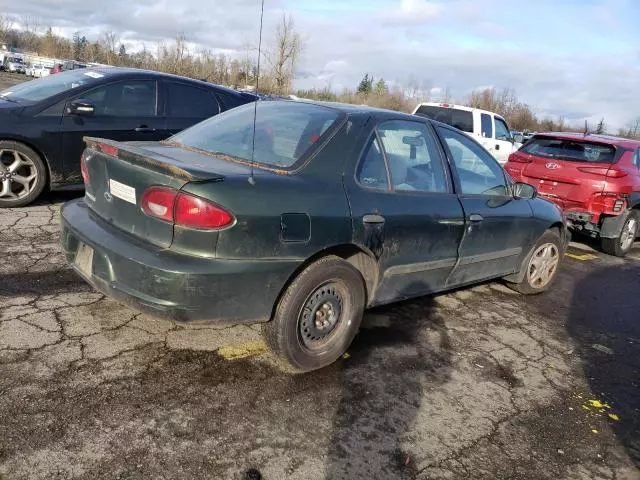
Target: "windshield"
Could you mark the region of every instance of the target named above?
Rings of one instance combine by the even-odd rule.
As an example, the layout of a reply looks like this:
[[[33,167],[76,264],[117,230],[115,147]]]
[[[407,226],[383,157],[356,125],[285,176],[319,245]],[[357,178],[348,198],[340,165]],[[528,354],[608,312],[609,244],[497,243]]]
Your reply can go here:
[[[0,97],[5,97],[17,101],[22,101],[35,102],[50,97],[59,93],[93,83],[105,75],[94,71],[81,70],[83,71],[70,71],[26,82],[21,84],[15,85],[6,90],[0,91]]]
[[[252,148],[255,143],[254,163],[273,167],[290,167],[310,149],[340,117],[340,112],[330,108],[306,103],[270,101],[259,101],[257,105],[253,103],[238,107],[213,117],[170,138],[169,142],[178,144],[212,153],[227,155],[243,161],[252,161]],[[255,140],[253,139],[254,105],[257,111],[256,117]]]
[[[472,112],[464,110],[435,106],[422,105],[417,109],[416,114],[421,115],[426,117],[454,127],[463,131],[473,133],[473,119]]]
[[[14,63],[23,63],[22,59],[21,58],[13,57],[9,59],[9,62]]]
[[[520,151],[526,153],[547,158],[553,158],[571,161],[595,163],[606,163],[611,164],[615,162],[615,147],[608,145],[600,144],[589,142],[543,137],[535,137],[523,146]]]

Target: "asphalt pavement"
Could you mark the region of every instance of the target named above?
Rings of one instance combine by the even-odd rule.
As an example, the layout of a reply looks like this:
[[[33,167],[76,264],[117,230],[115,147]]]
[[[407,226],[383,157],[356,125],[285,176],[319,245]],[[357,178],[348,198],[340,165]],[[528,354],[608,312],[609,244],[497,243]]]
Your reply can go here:
[[[143,315],[93,291],[66,266],[58,245],[60,203],[73,197],[56,193],[30,207],[0,211],[0,479],[400,479],[640,479],[640,247],[626,260],[608,257],[584,244],[572,244],[553,291],[537,297],[522,297],[496,282],[435,297],[427,297],[371,311],[348,354],[333,366],[305,375],[286,374],[265,348],[256,327],[181,326]]]

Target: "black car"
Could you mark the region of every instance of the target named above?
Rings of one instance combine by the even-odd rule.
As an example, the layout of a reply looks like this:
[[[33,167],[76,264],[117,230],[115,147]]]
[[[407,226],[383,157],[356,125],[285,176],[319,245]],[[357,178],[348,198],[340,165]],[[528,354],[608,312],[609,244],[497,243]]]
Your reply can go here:
[[[82,159],[86,196],[63,205],[61,214],[63,250],[76,271],[99,290],[143,310],[178,321],[202,321],[240,323],[263,322],[263,332],[271,348],[298,370],[311,370],[329,364],[343,354],[356,333],[365,308],[502,277],[520,293],[533,294],[547,290],[555,278],[569,238],[559,207],[536,197],[535,187],[511,182],[495,159],[467,134],[428,119],[395,112],[352,106],[274,100],[238,107],[192,127],[163,142],[116,142],[89,137]]]
[[[35,200],[46,187],[53,189],[83,188],[80,166],[80,156],[85,147],[82,136],[94,136],[120,141],[159,141],[205,119],[221,112],[255,100],[254,95],[199,81],[157,72],[109,67],[71,70],[14,86],[0,93],[0,207],[14,207],[26,205]]]

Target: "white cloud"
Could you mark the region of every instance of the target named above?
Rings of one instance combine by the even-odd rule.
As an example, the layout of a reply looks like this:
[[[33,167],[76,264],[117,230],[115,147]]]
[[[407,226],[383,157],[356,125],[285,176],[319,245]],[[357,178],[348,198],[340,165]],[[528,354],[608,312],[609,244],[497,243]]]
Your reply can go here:
[[[432,2],[425,0],[401,0],[399,8],[385,13],[384,19],[387,23],[410,24],[419,24],[431,20],[437,19],[442,13],[444,9],[441,4]]]

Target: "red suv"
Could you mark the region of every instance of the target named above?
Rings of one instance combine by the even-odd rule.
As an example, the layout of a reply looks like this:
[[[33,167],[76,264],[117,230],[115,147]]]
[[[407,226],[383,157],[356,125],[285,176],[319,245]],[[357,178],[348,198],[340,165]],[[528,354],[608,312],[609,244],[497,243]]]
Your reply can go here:
[[[545,133],[535,135],[516,152],[511,154],[505,166],[506,171],[517,181],[531,184],[537,188],[540,196],[557,204],[565,213],[569,227],[575,232],[580,232],[600,239],[602,248],[606,253],[617,256],[624,256],[631,249],[636,238],[640,233],[640,142],[612,136],[568,133]]]

